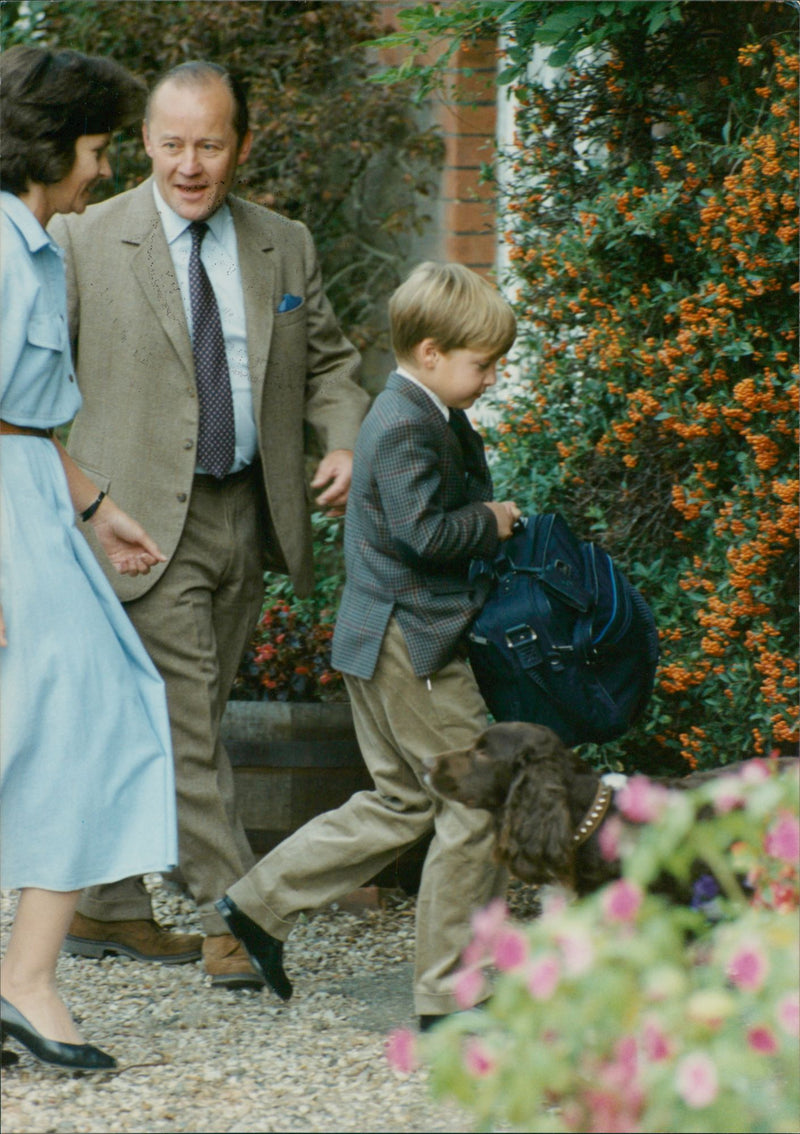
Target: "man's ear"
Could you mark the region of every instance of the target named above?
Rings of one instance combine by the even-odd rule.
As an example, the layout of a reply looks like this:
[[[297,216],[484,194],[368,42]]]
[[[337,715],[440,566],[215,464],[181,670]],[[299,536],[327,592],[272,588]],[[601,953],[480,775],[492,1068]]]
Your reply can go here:
[[[145,151],[149,157],[153,158],[153,151],[146,120],[142,124],[142,134]]]
[[[240,146],[237,158],[237,163],[241,165],[246,161],[249,156],[252,147],[253,139],[253,135],[252,131],[248,130],[245,135]]]

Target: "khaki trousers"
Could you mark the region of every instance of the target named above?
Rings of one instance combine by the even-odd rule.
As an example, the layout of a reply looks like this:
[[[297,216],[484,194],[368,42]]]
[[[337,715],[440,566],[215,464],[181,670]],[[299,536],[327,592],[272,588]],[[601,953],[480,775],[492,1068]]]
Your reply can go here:
[[[141,598],[125,605],[128,614],[166,684],[175,762],[180,870],[199,909],[205,933],[228,933],[227,926],[212,905],[255,861],[235,805],[233,774],[227,753],[219,739],[220,720],[243,652],[255,626],[262,604],[265,535],[256,472],[245,479],[216,485],[206,478],[195,479],[185,528],[175,554],[161,580]],[[141,879],[131,878],[85,890],[78,907],[83,914],[103,921],[152,918],[151,901]]]
[[[285,941],[299,913],[324,906],[356,888],[393,861],[397,854],[434,829],[434,837],[425,860],[417,902],[414,995],[417,1014],[443,1014],[457,1008],[449,983],[470,936],[470,915],[506,890],[506,872],[493,863],[494,828],[489,813],[439,799],[424,783],[424,760],[446,750],[465,747],[487,726],[487,711],[467,662],[455,660],[427,680],[415,677],[400,628],[393,619],[387,631],[373,679],[346,678],[359,745],[376,787],[356,794],[340,808],[316,817],[263,858],[229,893],[240,909],[275,937]]]

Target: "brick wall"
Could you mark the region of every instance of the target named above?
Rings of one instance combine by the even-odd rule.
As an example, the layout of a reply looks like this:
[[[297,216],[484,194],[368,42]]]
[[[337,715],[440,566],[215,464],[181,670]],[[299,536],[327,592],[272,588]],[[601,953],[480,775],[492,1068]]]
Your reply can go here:
[[[445,159],[441,174],[439,206],[435,231],[427,233],[426,254],[434,259],[458,261],[484,274],[492,271],[496,264],[497,250],[494,198],[491,187],[479,183],[481,164],[493,160],[497,123],[496,96],[496,42],[487,40],[471,48],[463,48],[449,60],[447,96],[432,98],[427,109],[433,123],[439,127],[445,144]],[[384,23],[390,31],[396,29],[396,13],[403,5],[379,1]],[[380,63],[396,66],[405,56],[405,50],[390,49],[380,52]]]

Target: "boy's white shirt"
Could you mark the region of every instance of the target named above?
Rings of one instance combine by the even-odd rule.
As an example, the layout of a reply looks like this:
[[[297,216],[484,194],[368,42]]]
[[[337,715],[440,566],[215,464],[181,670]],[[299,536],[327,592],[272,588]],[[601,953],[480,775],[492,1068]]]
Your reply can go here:
[[[440,411],[445,419],[449,421],[450,414],[450,410],[434,391],[428,387],[416,377],[400,366],[396,366],[395,371],[403,377],[415,384],[424,391]]]

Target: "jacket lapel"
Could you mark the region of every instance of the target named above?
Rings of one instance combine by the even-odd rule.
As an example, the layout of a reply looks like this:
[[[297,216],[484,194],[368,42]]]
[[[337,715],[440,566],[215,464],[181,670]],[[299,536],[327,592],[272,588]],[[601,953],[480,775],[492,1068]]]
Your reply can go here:
[[[136,246],[131,263],[133,273],[149,303],[157,320],[172,343],[178,355],[189,373],[193,375],[194,367],[191,343],[182,301],[169,250],[153,197],[151,179],[147,179],[131,197],[129,210],[120,227],[120,239],[122,243]]]
[[[275,305],[275,262],[272,253],[274,243],[263,221],[266,212],[260,209],[258,215],[243,207],[236,197],[229,197],[229,203],[235,226],[245,307],[249,365],[257,421],[260,415],[260,405],[273,331]]]

